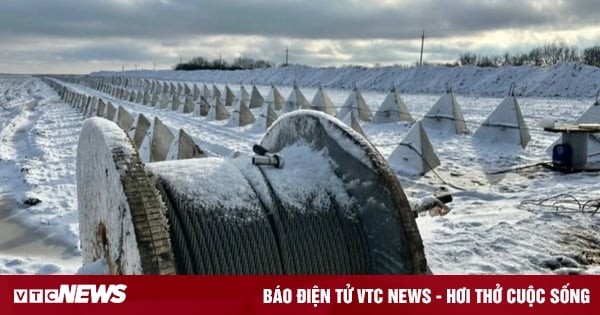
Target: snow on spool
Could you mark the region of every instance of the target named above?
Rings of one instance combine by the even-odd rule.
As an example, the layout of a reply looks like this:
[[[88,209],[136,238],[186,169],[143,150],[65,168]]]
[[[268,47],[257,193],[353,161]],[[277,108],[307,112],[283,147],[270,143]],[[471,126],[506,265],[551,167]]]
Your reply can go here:
[[[162,200],[146,174],[136,151],[123,130],[113,123],[101,118],[90,118],[84,122],[79,140],[77,155],[77,184],[79,223],[83,260],[84,266],[102,258],[106,260],[111,274],[175,274],[172,252]]]

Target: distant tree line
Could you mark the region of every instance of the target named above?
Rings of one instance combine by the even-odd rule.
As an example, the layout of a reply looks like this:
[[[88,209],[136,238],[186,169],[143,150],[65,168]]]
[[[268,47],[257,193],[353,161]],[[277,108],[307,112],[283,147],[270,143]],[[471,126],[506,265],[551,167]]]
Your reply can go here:
[[[232,63],[230,63],[220,58],[211,61],[203,57],[194,57],[188,61],[179,63],[174,66],[174,70],[183,70],[187,71],[192,70],[238,70],[262,68],[269,68],[274,67],[274,63],[264,60],[255,60],[251,58],[246,58],[242,57],[234,59]]]
[[[600,45],[587,48],[586,47],[580,55],[576,47],[553,43],[534,48],[530,52],[514,55],[507,52],[502,55],[491,56],[485,55],[478,55],[471,53],[464,53],[459,56],[458,64],[463,65],[471,65],[483,67],[498,67],[508,65],[518,66],[523,65],[531,65],[543,67],[550,66],[563,62],[582,62],[589,65],[600,67]]]

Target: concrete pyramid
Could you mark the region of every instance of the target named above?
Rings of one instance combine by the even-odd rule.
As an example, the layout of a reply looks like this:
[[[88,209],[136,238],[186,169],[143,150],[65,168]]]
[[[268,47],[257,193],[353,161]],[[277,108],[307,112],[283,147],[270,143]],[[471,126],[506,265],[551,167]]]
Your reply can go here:
[[[178,95],[181,95],[183,91],[183,87],[181,83],[178,82],[177,85],[177,89],[176,92],[177,90],[176,94]]]
[[[160,108],[168,108],[169,102],[170,102],[170,98],[168,93],[163,93],[161,96],[160,104]]]
[[[85,113],[85,117],[90,117],[95,116],[95,112],[96,112],[99,100],[98,98],[94,96],[91,101],[90,105]]]
[[[238,100],[233,107],[230,118],[229,125],[241,127],[247,125],[254,123],[256,119],[244,101]]]
[[[237,97],[237,98],[242,100],[249,104],[250,100],[250,95],[246,89],[243,85],[240,85],[240,91]]]
[[[249,108],[258,108],[262,106],[264,102],[264,98],[258,90],[254,84],[252,91],[250,99]]]
[[[422,175],[440,165],[439,159],[434,150],[425,130],[420,122],[416,122],[410,129],[406,136],[394,150],[388,159],[388,161],[393,168],[401,173],[412,175]]]
[[[171,143],[167,154],[165,160],[177,160],[206,157],[206,156],[202,149],[197,145],[191,136],[186,133],[183,129],[180,129],[177,135]]]
[[[200,95],[200,90],[196,84],[193,85],[193,90],[192,95],[193,101],[197,101],[199,99]]]
[[[456,134],[465,134],[469,132],[466,125],[460,106],[456,100],[454,94],[450,88],[447,88],[446,92],[434,105],[425,116],[422,121],[426,128],[436,129],[445,132],[445,131],[452,132]]]
[[[150,96],[148,90],[144,90],[143,94],[142,103],[144,105],[149,105],[150,100]]]
[[[156,92],[156,90],[152,95],[151,101],[150,102],[150,106],[154,107],[158,105],[160,94],[160,92]]]
[[[130,91],[129,97],[128,101],[131,102],[136,102],[137,95],[136,91],[132,91],[134,90]]]
[[[133,142],[138,151],[141,147],[144,139],[151,126],[150,122],[143,114],[139,114],[137,118],[135,131],[133,139]]]
[[[104,99],[99,99],[96,112],[96,116],[101,117],[105,117],[106,113],[106,103],[102,100]]]
[[[299,88],[295,84],[283,107],[280,113],[285,113],[294,111],[300,109],[309,109],[311,106],[310,102],[306,98]]]
[[[139,89],[136,95],[136,97],[134,101],[136,103],[141,104],[143,100],[144,90],[140,89],[140,91]]]
[[[409,122],[413,122],[414,120],[405,104],[402,100],[400,94],[395,86],[392,87],[390,91],[384,100],[375,114],[371,121],[374,123],[389,123],[403,121]]]
[[[319,86],[318,90],[313,99],[311,109],[321,111],[333,116],[336,116],[337,112],[335,105],[331,99],[322,87],[323,86]]]
[[[192,96],[188,94],[188,95],[185,96],[183,111],[183,113],[191,113],[193,112],[195,107],[192,98]]]
[[[209,99],[213,96],[212,95],[211,91],[206,84],[203,84],[203,91],[202,95],[207,99]]]
[[[119,105],[118,110],[117,125],[123,130],[127,133],[128,133],[133,126],[134,120],[133,116],[123,107]]]
[[[216,98],[215,101],[215,105],[211,107],[207,114],[207,120],[222,120],[230,118],[230,114],[226,107],[224,106],[220,100],[220,99]]]
[[[352,117],[358,118],[363,121],[370,121],[373,115],[370,109],[367,105],[362,95],[356,86],[354,86],[352,91],[341,108],[338,114],[338,118],[343,119],[351,112],[353,114]]]
[[[158,161],[162,161],[166,160],[169,152],[170,147],[175,138],[175,137],[171,130],[157,117],[155,117],[154,120],[150,150],[150,162]]]
[[[221,92],[216,85],[213,85],[212,94],[212,96],[216,99],[220,99],[221,97]]]
[[[512,92],[510,96],[505,97],[500,104],[481,125],[474,134],[473,137],[486,143],[519,144],[522,148],[526,147],[530,139],[529,131],[524,119],[516,98]]]
[[[231,89],[230,89],[228,85],[226,85],[225,88],[225,106],[230,106],[234,103],[235,99],[235,96]]]
[[[274,110],[281,110],[285,101],[284,97],[282,95],[275,85],[272,85],[269,93],[266,99],[265,98],[265,103],[271,104],[274,108]]]
[[[116,117],[117,109],[110,101],[107,103],[106,110],[106,115],[107,116],[103,117],[109,120],[113,122]]]
[[[172,95],[171,110],[176,111],[178,111],[180,105],[180,101],[178,95],[176,94],[174,94]]]
[[[261,131],[264,131],[269,128],[278,117],[278,116],[275,111],[273,103],[267,102],[265,102],[261,108],[261,111],[259,115],[255,124],[257,129]]]
[[[199,111],[198,111],[200,116],[207,116],[211,108],[211,107],[207,100],[202,96],[200,96]]]
[[[366,138],[366,135],[359,122],[354,115],[354,111],[348,111],[346,115],[342,120],[345,124],[349,126],[354,130]]]

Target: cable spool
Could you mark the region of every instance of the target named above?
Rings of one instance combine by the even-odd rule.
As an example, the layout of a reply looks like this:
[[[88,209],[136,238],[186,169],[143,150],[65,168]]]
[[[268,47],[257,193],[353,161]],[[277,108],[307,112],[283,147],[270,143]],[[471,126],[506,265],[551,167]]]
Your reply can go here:
[[[88,128],[83,128],[78,155],[78,192],[80,199],[80,220],[82,244],[86,263],[107,256],[111,273],[151,273],[212,274],[396,274],[428,272],[421,239],[406,197],[394,174],[383,158],[369,142],[327,115],[314,111],[299,111],[285,115],[277,120],[259,143],[266,150],[260,156],[286,162],[285,167],[277,168],[272,163],[255,165],[250,157],[242,155],[234,159],[208,158],[148,163],[144,172],[132,144],[114,123],[94,119],[92,135],[109,144],[114,142],[119,145],[99,146],[97,140],[89,141]],[[154,213],[142,208],[150,224],[137,224],[139,205],[133,203],[136,191],[128,189],[134,184],[159,205]],[[152,247],[139,240],[140,236],[151,236],[153,240],[170,241],[167,247]],[[154,269],[147,267],[149,257],[164,267],[168,261],[170,269]],[[111,219],[105,220],[97,218],[98,213]],[[136,242],[131,241],[131,235],[138,237]],[[165,216],[170,224],[167,231]],[[102,181],[103,175],[111,180]],[[109,140],[117,136],[117,141]]]
[[[261,168],[267,183],[271,184],[276,198],[282,201],[281,217],[285,218],[286,213],[292,220],[289,224],[304,228],[306,234],[315,229],[307,222],[295,225],[294,222],[302,222],[303,218],[299,218],[291,211],[294,204],[285,204],[291,198],[282,198],[288,191],[276,182],[285,183],[284,179],[290,177],[283,172],[294,169],[300,161],[308,161],[302,167],[310,167],[313,163],[309,154],[298,158],[293,147],[308,147],[315,157],[320,154],[351,200],[350,204],[343,206],[343,200],[332,200],[331,206],[344,216],[338,216],[339,222],[336,226],[326,224],[322,227],[330,230],[341,227],[349,244],[355,245],[366,240],[365,246],[359,249],[365,251],[367,262],[365,273],[376,274],[405,273],[427,273],[427,267],[421,238],[407,199],[395,175],[385,160],[375,148],[364,138],[356,137],[353,131],[322,113],[309,110],[300,110],[285,115],[275,122],[261,140],[260,145],[272,153],[280,154],[286,161],[286,167],[280,170],[272,168]],[[302,173],[312,176],[316,173],[307,168]],[[288,229],[281,229],[282,235],[287,236]],[[307,182],[311,187],[318,183]],[[284,219],[281,225],[288,226]]]
[[[275,238],[264,209],[251,186],[236,166],[229,161],[221,158],[205,158],[151,163],[147,165],[147,170],[155,177],[161,193],[167,204],[167,216],[170,222],[170,233],[174,249],[177,273],[188,274],[282,274],[281,263]]]

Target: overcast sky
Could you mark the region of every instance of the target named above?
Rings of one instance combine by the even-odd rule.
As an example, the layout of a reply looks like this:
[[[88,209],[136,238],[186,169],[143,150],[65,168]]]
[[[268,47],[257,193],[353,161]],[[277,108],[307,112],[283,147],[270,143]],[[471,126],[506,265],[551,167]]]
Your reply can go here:
[[[289,47],[290,62],[320,66],[352,64],[372,65],[413,64],[419,59],[420,35],[424,28],[426,33],[424,60],[434,62],[455,61],[462,52],[493,54],[528,52],[534,46],[557,42],[582,48],[600,44],[600,1],[596,0],[341,0],[89,0],[0,0],[0,73],[87,73],[98,70],[145,69],[166,69],[183,60],[198,56],[216,59],[220,54],[228,61],[240,56],[283,63],[285,47]]]

